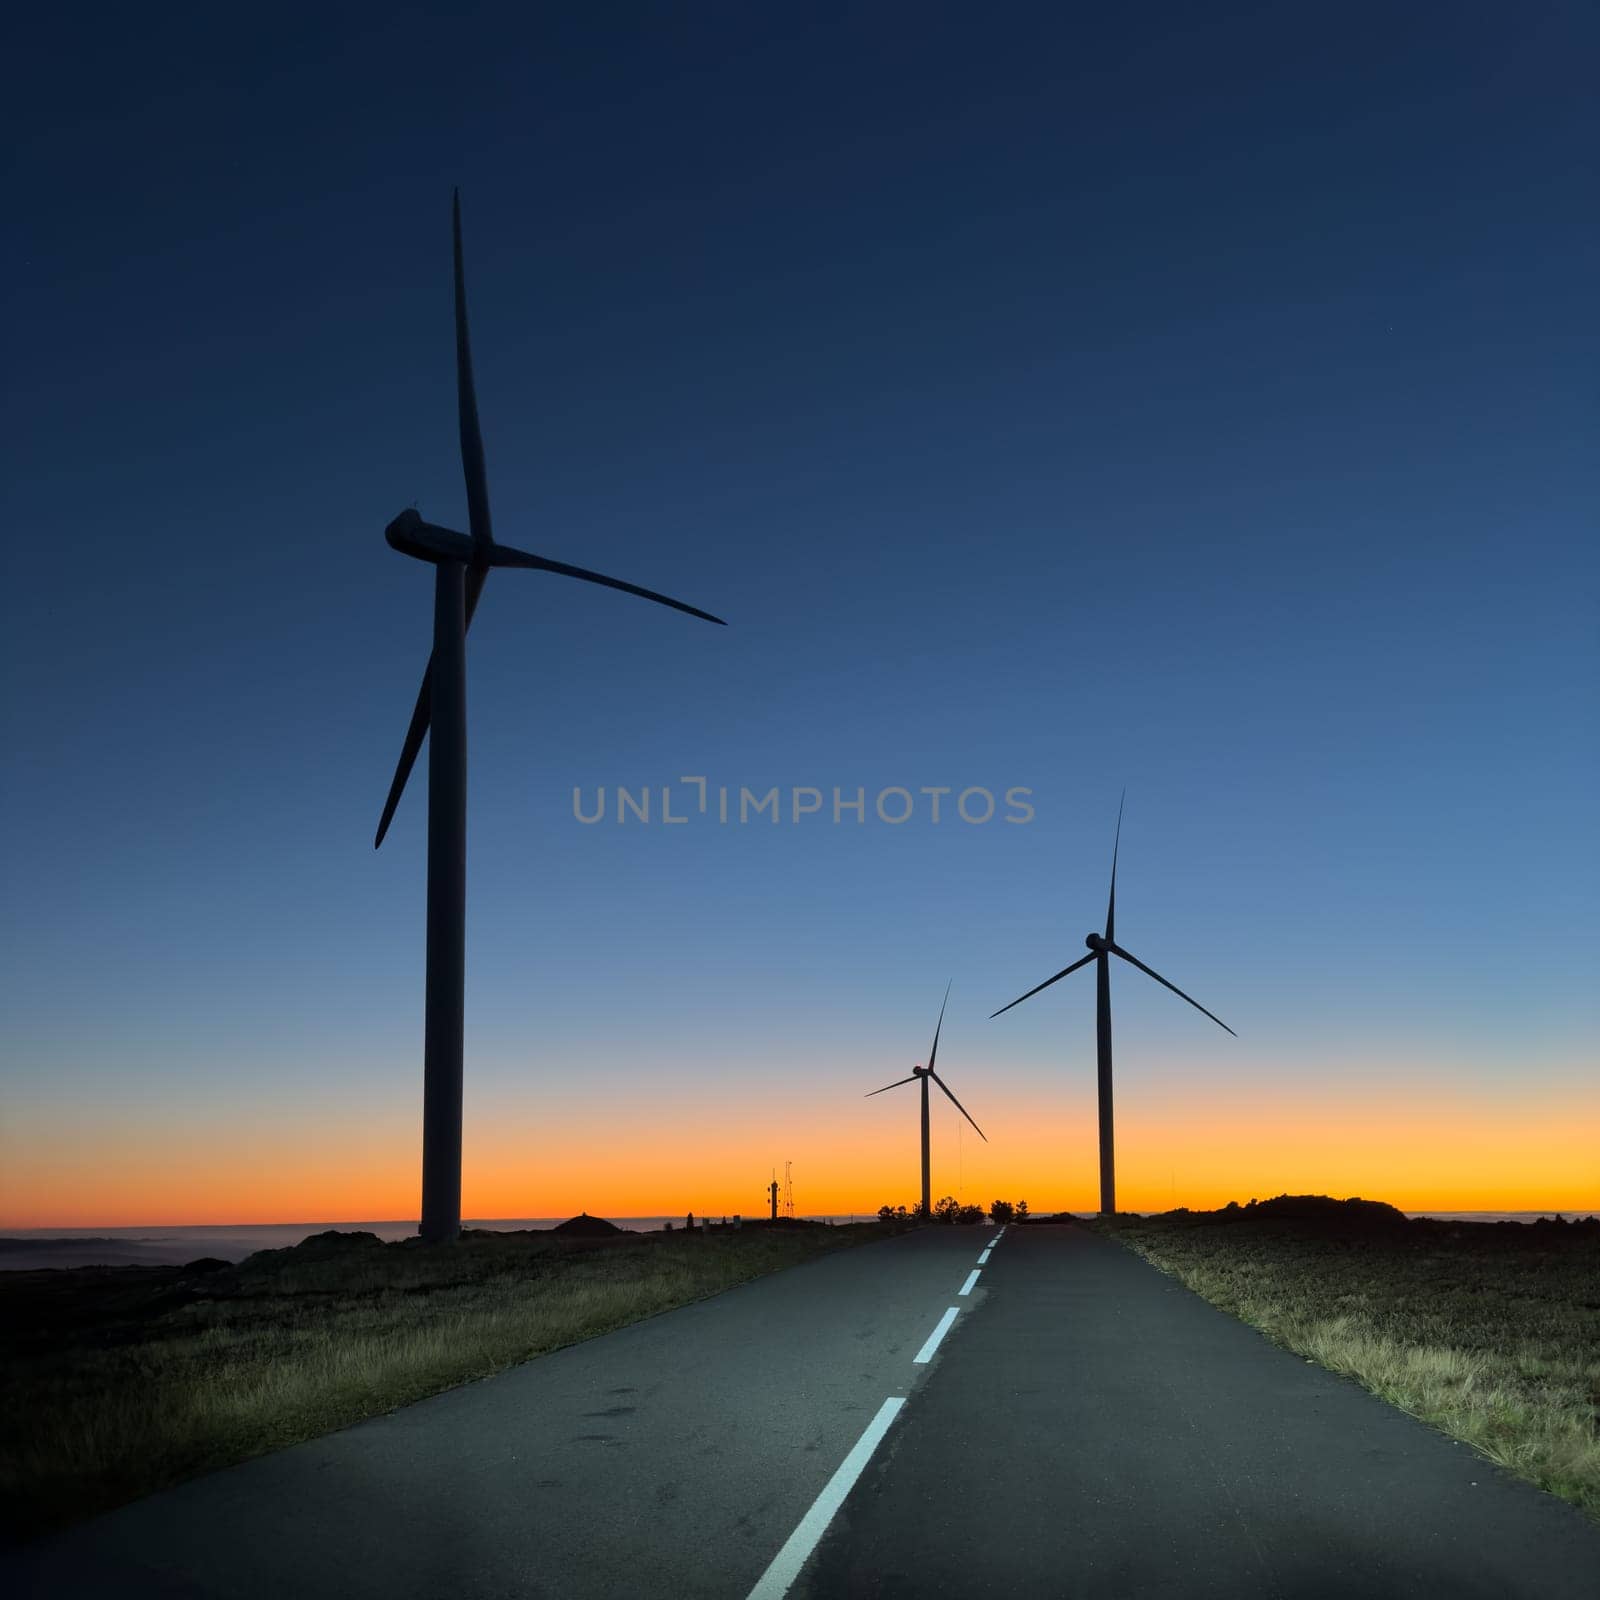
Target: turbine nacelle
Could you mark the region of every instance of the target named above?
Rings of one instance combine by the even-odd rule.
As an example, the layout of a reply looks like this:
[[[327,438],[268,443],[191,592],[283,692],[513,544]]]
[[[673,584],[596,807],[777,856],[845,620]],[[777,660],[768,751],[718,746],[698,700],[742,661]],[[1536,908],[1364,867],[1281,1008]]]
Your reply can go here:
[[[924,1211],[930,1203],[927,1193],[928,1150],[927,1143],[928,1134],[927,1121],[928,1099],[927,1084],[929,1080],[935,1083],[986,1143],[988,1139],[935,1070],[937,1051],[949,989],[947,984],[945,1000],[942,1004],[928,1064],[913,1066],[910,1075],[869,1093],[865,1097],[869,1098],[915,1081],[922,1084],[923,1132]]]
[[[1088,949],[1097,953],[1106,948],[1106,942],[1099,933],[1091,932],[1085,937],[1085,944]]]
[[[408,508],[393,520],[385,530],[385,537],[390,546],[404,554],[435,564],[448,559],[472,565],[474,555],[474,541],[470,536],[426,522],[415,510]]]

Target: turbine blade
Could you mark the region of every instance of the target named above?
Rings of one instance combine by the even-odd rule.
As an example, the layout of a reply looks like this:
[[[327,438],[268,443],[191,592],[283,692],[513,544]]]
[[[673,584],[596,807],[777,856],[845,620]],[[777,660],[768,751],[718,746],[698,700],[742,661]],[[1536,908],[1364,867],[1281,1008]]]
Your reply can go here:
[[[375,837],[374,849],[381,847],[427,731],[431,713],[431,657],[425,672]]]
[[[991,1020],[1014,1006],[1031,997],[1096,958],[1096,952],[1092,952],[1072,964],[991,1015]]]
[[[641,597],[720,625],[726,625],[723,619],[657,592],[582,568],[566,564],[501,545],[494,545],[488,561],[491,566],[544,570],[609,587]]]
[[[917,1081],[916,1075],[913,1075],[890,1084],[879,1090],[870,1092],[863,1097],[870,1097],[906,1083]]]
[[[1108,946],[1112,952],[1130,963],[1185,1000],[1235,1037],[1234,1031],[1213,1014],[1167,980],[1126,951],[1108,942]]]
[[[1126,791],[1124,787],[1119,805],[1119,811],[1114,842],[1113,863],[1104,938],[1109,944],[1114,938],[1114,917],[1115,885],[1118,849],[1120,844],[1120,828]]]
[[[943,1016],[947,1004],[951,981],[947,983],[947,988],[941,1008],[927,1068],[930,1074],[933,1073]]]
[[[380,847],[391,823],[428,729],[431,716],[431,671],[432,659],[431,654],[424,676],[375,838],[374,849]],[[469,628],[486,579],[486,571],[469,567],[466,574],[465,589],[464,630]]]
[[[458,390],[458,422],[461,452],[469,510],[469,525],[478,561],[486,562],[493,544],[483,444],[479,422],[472,366],[466,302],[459,190],[453,192],[453,243],[456,355]]]
[[[988,1142],[982,1131],[943,1081],[930,1070],[929,1074],[966,1119],[986,1142]]]

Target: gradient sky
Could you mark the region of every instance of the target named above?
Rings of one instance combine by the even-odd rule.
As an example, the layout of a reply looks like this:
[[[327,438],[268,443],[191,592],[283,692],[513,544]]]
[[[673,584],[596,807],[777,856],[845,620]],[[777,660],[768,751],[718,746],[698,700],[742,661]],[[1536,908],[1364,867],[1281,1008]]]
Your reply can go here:
[[[425,760],[379,853],[371,840],[430,641],[430,575],[382,540],[399,509],[466,526],[454,413],[448,198],[462,185],[477,377],[498,537],[677,595],[730,619],[727,630],[544,574],[495,573],[471,634],[465,1214],[760,1212],[770,1169],[792,1159],[797,1211],[859,1211],[916,1198],[916,1093],[861,1097],[923,1061],[945,981],[955,980],[939,1063],[991,1143],[936,1109],[933,1192],[1091,1210],[1097,1201],[1092,971],[991,1022],[987,1014],[1074,959],[1102,918],[1119,791],[1124,787],[1118,939],[1236,1028],[1236,1040],[1126,966],[1114,971],[1120,1203],[1136,1210],[1312,1189],[1434,1209],[1600,1205],[1597,1039],[1595,282],[1596,12],[1540,2],[1513,6],[615,5],[38,11],[13,26],[4,618],[3,1227],[415,1217],[420,1162]],[[820,788],[823,814],[779,823],[577,823],[572,790],[669,785],[692,773],[732,788]],[[877,820],[871,798],[887,785],[1032,789],[1033,821],[1014,824]],[[831,821],[832,788],[867,791],[867,821]]]

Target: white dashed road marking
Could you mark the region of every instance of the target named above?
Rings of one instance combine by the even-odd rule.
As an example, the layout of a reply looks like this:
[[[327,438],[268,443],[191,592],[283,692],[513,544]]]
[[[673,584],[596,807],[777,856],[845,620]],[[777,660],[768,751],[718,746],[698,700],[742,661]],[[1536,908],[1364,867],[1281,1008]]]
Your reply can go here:
[[[782,1600],[856,1482],[905,1401],[904,1397],[887,1398],[869,1425],[750,1592],[746,1600]],[[914,1364],[927,1364],[959,1314],[959,1307],[949,1307],[913,1360]],[[957,1295],[967,1297],[981,1276],[981,1268],[1004,1233],[1003,1227],[983,1250]]]
[[[905,1401],[904,1397],[887,1398],[864,1432],[750,1592],[747,1600],[781,1600],[848,1494]]]
[[[938,1345],[949,1329],[959,1312],[959,1307],[950,1307],[944,1314],[933,1332],[913,1360],[915,1364],[925,1364],[929,1362]]]

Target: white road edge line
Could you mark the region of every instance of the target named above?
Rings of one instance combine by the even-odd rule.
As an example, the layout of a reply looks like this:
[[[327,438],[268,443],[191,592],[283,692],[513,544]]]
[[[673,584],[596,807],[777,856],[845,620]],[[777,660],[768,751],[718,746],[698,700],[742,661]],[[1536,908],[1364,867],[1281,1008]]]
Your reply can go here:
[[[983,1250],[977,1258],[978,1265],[981,1266],[986,1263],[991,1252],[992,1246]]]
[[[981,1269],[974,1268],[969,1274],[964,1284],[958,1292],[958,1296],[968,1296],[981,1275]]]
[[[951,1307],[944,1314],[933,1332],[913,1360],[915,1364],[925,1364],[930,1361],[935,1350],[959,1313],[959,1308]]]
[[[905,1401],[904,1397],[888,1397],[868,1426],[750,1592],[747,1600],[782,1600],[864,1468]]]

